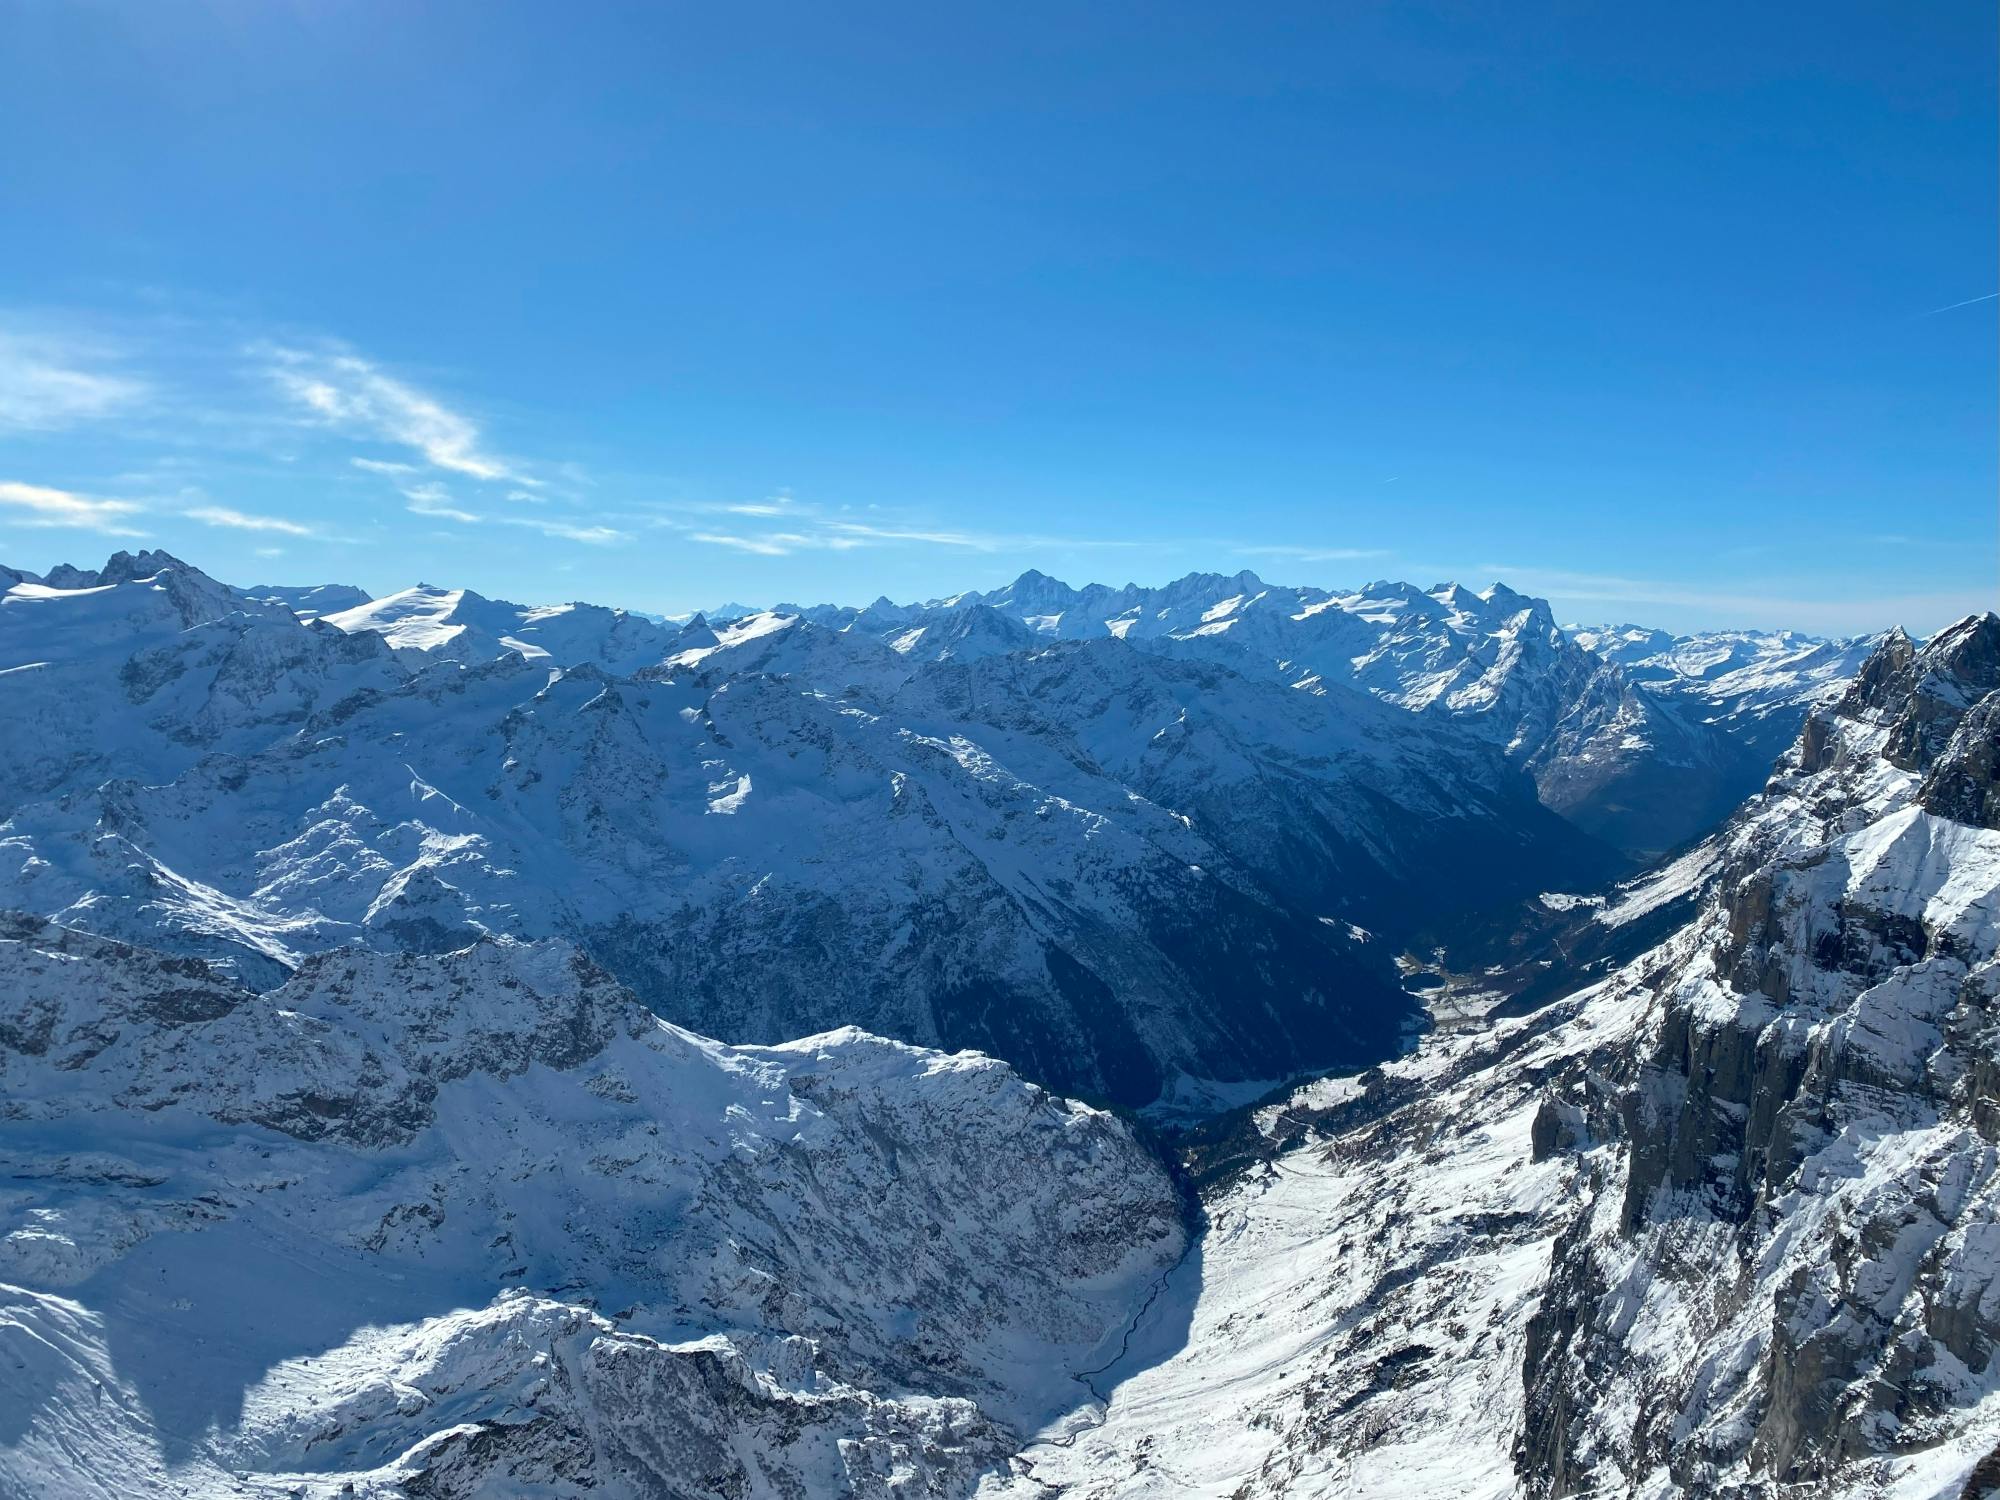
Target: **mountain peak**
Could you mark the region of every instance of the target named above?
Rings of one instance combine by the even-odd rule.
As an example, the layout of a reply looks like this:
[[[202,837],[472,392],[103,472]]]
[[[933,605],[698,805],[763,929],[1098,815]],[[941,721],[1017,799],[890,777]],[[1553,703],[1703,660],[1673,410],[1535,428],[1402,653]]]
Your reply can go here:
[[[99,576],[103,583],[125,582],[144,577],[150,577],[169,570],[188,572],[199,571],[162,549],[146,549],[134,554],[122,550],[113,554],[107,561]]]
[[[163,572],[174,571],[201,576],[198,570],[162,549],[146,549],[135,554],[121,550],[112,554],[101,569],[84,569],[65,563],[52,568],[43,581],[51,588],[69,590],[109,586],[155,576]]]

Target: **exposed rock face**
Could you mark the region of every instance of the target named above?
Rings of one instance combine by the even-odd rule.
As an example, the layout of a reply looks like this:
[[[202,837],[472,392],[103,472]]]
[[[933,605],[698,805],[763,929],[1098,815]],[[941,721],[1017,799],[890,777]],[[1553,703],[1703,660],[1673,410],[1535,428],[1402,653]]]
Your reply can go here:
[[[2000,832],[1936,810],[1986,786],[1996,694],[1985,645],[2000,622],[1986,616],[1918,648],[1892,637],[1849,698],[1822,713],[1768,786],[1699,857],[1713,889],[1692,921],[1606,980],[1528,1017],[1429,1038],[1422,1052],[1355,1079],[1324,1079],[1257,1113],[1240,1142],[1203,1142],[1202,1160],[1236,1162],[1207,1192],[1210,1234],[1133,1342],[1153,1356],[1122,1368],[1102,1424],[1023,1454],[1020,1492],[1104,1497],[1183,1493],[1278,1497],[1411,1494],[1917,1497],[1979,1493],[2000,1428]]]
[[[594,964],[560,945],[492,943],[434,957],[345,950],[313,958],[280,990],[256,996],[204,966],[17,917],[0,926],[0,1339],[11,1357],[0,1361],[0,1492],[79,1493],[115,1474],[125,1495],[229,1494],[240,1474],[255,1492],[469,1497],[497,1493],[962,1495],[1030,1430],[1084,1393],[1072,1374],[1102,1364],[1184,1241],[1175,1189],[1120,1122],[1052,1097],[988,1058],[928,1053],[850,1030],[766,1049],[734,1050],[661,1024]]]
[[[1555,1495],[1662,1466],[1679,1486],[1750,1494],[1763,1482],[1842,1488],[1895,1470],[1894,1456],[1963,1451],[1969,1411],[1994,1383],[2000,1311],[1993,1079],[1999,1048],[2000,844],[1986,815],[2000,686],[2000,619],[1967,620],[1920,649],[1893,637],[1870,662],[1836,714],[1808,733],[1768,795],[1745,815],[1707,942],[1677,974],[1622,1109],[1628,1159],[1615,1239],[1576,1234],[1557,1249],[1553,1284],[1528,1355],[1530,1401],[1521,1450],[1523,1479]],[[1674,1324],[1721,1369],[1634,1375],[1641,1350],[1675,1350]],[[1572,1413],[1586,1404],[1632,1415],[1578,1432]],[[1625,1312],[1637,1297],[1647,1310],[1636,1326]]]
[[[1943,818],[1990,830],[2000,830],[2000,700],[1989,695],[1963,716],[1938,761],[1928,771],[1918,799],[1925,810]]]
[[[1872,718],[1889,728],[1880,754],[1892,765],[1919,773],[1933,765],[1973,704],[2000,685],[2000,621],[1989,615],[1965,619],[1916,651],[1903,639],[1884,651],[1877,667],[1855,683],[1842,707],[1858,717]]]

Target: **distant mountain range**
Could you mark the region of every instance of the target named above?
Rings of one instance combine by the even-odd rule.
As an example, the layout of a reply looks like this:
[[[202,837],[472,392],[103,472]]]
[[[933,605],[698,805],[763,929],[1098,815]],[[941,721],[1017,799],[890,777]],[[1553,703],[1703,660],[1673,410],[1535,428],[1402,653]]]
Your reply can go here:
[[[258,985],[276,983],[310,952],[349,942],[440,951],[486,933],[577,941],[669,1018],[733,1040],[769,1042],[849,1022],[921,1044],[980,1047],[1057,1086],[1131,1104],[1391,1055],[1422,1017],[1391,962],[1417,932],[1542,891],[1586,888],[1621,872],[1639,834],[1661,846],[1705,832],[1704,807],[1732,805],[1864,647],[1775,636],[1649,641],[1611,662],[1522,595],[1378,584],[1351,594],[1270,587],[1251,574],[1191,576],[1159,589],[1074,589],[1032,571],[1005,590],[910,606],[822,607],[669,625],[584,603],[528,608],[426,584],[377,601],[336,585],[235,590],[162,553],[119,554],[103,568],[21,578],[0,603],[0,658],[15,711],[47,732],[6,740],[0,904],[204,957]]]
[[[1970,617],[1926,642],[1557,626],[1545,603],[1495,588],[1277,589],[1250,575],[1195,575],[1159,589],[1072,588],[1033,572],[994,594],[659,620],[587,604],[525,607],[426,585],[377,601],[342,585],[236,588],[155,551],[0,581],[0,1493],[395,1500],[855,1495],[883,1500],[1395,1494],[1975,1497],[2000,1480],[2000,992],[2000,616]]]

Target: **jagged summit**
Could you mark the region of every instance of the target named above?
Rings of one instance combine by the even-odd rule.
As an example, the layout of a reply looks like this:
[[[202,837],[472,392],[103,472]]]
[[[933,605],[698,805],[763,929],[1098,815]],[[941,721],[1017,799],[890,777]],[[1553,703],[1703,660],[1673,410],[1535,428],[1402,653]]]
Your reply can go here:
[[[64,563],[52,568],[42,581],[49,587],[67,590],[108,586],[153,577],[170,570],[193,573],[199,571],[162,549],[145,549],[135,554],[121,550],[112,554],[102,568],[94,570],[83,569]]]
[[[1130,1493],[1123,1476],[1171,1474],[1173,1491],[1263,1499],[1364,1494],[1829,1496],[1844,1500],[1986,1496],[2000,1443],[2000,1279],[1993,1250],[2000,1209],[2000,1074],[1995,1074],[2000,830],[1994,824],[2000,695],[1989,684],[1990,627],[1976,617],[1941,633],[1935,651],[1894,636],[1872,654],[1866,687],[1822,705],[1765,787],[1704,844],[1583,911],[1593,928],[1636,923],[1671,891],[1702,885],[1688,920],[1540,1014],[1428,1040],[1418,1055],[1359,1078],[1322,1080],[1262,1109],[1241,1135],[1242,1177],[1210,1191],[1204,1259],[1161,1294],[1183,1335],[1120,1376],[1104,1416],[1074,1439],[1031,1448],[1013,1494]],[[1902,762],[1911,723],[1938,749],[1921,781]]]

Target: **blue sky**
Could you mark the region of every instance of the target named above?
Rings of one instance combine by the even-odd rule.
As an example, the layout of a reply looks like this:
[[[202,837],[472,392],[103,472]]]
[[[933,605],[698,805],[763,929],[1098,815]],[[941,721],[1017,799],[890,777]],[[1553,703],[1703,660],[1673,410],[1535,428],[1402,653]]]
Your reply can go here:
[[[1837,629],[1936,625],[1995,596],[1995,35],[1991,4],[1863,5],[738,5],[0,0],[0,558],[29,568],[161,544],[234,581],[354,581],[379,593],[423,579],[529,601],[583,597],[668,612],[720,601],[927,596],[1000,581],[1031,565],[1070,579],[1155,582],[1200,567],[1318,583],[1508,579],[1575,617]]]

